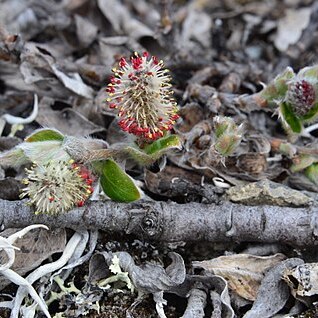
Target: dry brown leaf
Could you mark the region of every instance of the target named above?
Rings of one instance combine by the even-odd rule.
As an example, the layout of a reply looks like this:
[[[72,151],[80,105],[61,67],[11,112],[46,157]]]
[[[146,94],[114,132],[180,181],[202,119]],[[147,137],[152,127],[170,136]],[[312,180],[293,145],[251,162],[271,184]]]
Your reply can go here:
[[[287,284],[282,280],[282,277],[284,270],[293,268],[298,265],[303,263],[303,260],[296,258],[290,258],[280,262],[267,271],[258,291],[257,297],[253,304],[251,309],[242,317],[245,318],[254,318],[258,317],[267,318],[273,318],[285,305],[289,298],[290,294]]]
[[[299,265],[292,269],[286,269],[285,274],[284,272],[283,278],[288,284],[292,289],[293,295],[304,296],[312,296],[318,294],[318,263],[307,263]]]
[[[21,193],[21,191],[24,187],[21,181],[16,179],[17,178],[9,177],[5,178],[5,174],[1,167],[0,172],[0,198],[6,200],[18,200]]]
[[[126,6],[123,5],[120,1],[114,0],[109,0],[105,1],[99,0],[97,2],[98,6],[106,18],[111,24],[113,28],[118,34],[123,34],[121,33],[127,34],[131,37],[135,39],[139,39],[145,36],[153,36],[154,32],[144,24],[133,17],[129,11]]]
[[[274,43],[277,49],[281,51],[286,51],[290,45],[296,44],[300,38],[304,29],[307,27],[310,21],[311,11],[313,11],[309,8],[302,8],[297,10],[291,9],[286,10],[286,14],[283,18],[279,20],[278,25],[278,30],[276,35],[274,39]]]
[[[76,30],[77,36],[81,44],[85,47],[90,45],[96,38],[98,30],[97,26],[92,23],[87,19],[84,18],[79,15],[75,15]]]
[[[197,46],[198,42],[202,47],[206,48],[210,46],[210,42],[211,40],[210,36],[212,25],[212,21],[210,15],[202,11],[197,10],[192,6],[190,5],[186,18],[183,25],[180,42],[184,45],[185,43],[189,43],[193,40]]]
[[[57,65],[56,64],[52,64],[51,66],[52,70],[56,76],[64,85],[67,88],[71,91],[81,96],[88,98],[92,98],[94,93],[93,89],[84,83],[78,73],[65,74],[64,72],[60,71]]]
[[[54,102],[54,100],[45,96],[40,102],[39,113],[36,120],[38,123],[45,127],[53,127],[58,130],[67,135],[78,136],[86,136],[90,134],[104,130],[104,128],[97,125],[90,121],[85,117],[77,111],[70,108],[66,108],[61,111],[56,111],[51,108],[51,106]]]
[[[252,301],[256,299],[257,292],[266,271],[286,258],[283,254],[278,253],[270,256],[256,256],[248,254],[242,254],[223,256],[210,260],[202,261],[196,261],[192,263],[193,267],[198,268],[202,268],[207,272],[224,277],[228,282],[229,288],[236,292],[239,296]]]

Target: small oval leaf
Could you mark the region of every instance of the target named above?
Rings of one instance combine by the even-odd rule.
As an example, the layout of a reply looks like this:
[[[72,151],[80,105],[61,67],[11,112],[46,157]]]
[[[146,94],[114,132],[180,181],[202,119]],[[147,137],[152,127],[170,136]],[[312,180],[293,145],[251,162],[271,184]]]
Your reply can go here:
[[[293,132],[298,133],[300,133],[302,130],[302,125],[300,121],[296,115],[294,113],[291,107],[288,103],[284,102],[279,106],[281,106],[280,109],[283,116],[283,118],[287,123]]]
[[[63,151],[60,141],[48,140],[49,141],[35,142],[24,142],[16,147],[22,149],[24,153],[29,159],[32,163],[33,162],[40,164],[44,164],[52,160],[67,161],[71,159],[67,152]]]
[[[305,121],[312,121],[317,117],[318,113],[318,103],[316,103],[306,114],[301,117],[302,120]]]
[[[141,192],[135,184],[132,178],[124,171],[121,168],[115,161],[109,159],[104,161],[103,160],[100,179],[100,183],[103,190],[106,195],[113,200],[119,202],[130,202],[135,201],[141,198]]]
[[[314,66],[305,67],[298,72],[298,77],[307,79],[311,79],[315,81],[316,81],[318,74],[318,65],[314,65]]]
[[[318,163],[315,163],[311,165],[305,170],[305,174],[310,181],[317,185],[318,185]]]
[[[36,131],[27,137],[26,137],[25,141],[28,142],[32,142],[47,141],[51,140],[58,141],[63,141],[64,137],[60,132],[54,129],[44,128],[45,129],[40,129]]]
[[[214,146],[217,151],[223,156],[229,156],[233,154],[236,149],[239,145],[241,141],[241,136],[237,134],[229,133],[230,134],[225,134],[218,139]]]
[[[301,155],[297,156],[297,160],[294,160],[294,162],[289,168],[292,173],[295,173],[303,170],[310,166],[312,166],[313,163],[317,162],[317,159],[313,156],[305,154],[299,154]]]
[[[16,148],[12,149],[2,153],[0,153],[0,166],[5,167],[13,167],[17,168],[21,166],[22,165],[26,164],[30,161],[28,157],[27,157],[22,149]]]
[[[181,143],[179,137],[176,135],[168,135],[170,136],[163,137],[155,141],[149,145],[144,148],[144,152],[148,154],[149,155],[151,155],[159,153],[163,153],[172,148],[181,148]]]
[[[269,103],[273,103],[276,104],[275,100],[279,100],[283,98],[284,98],[288,88],[287,82],[292,78],[295,76],[293,69],[289,67],[288,67],[280,74],[270,83],[260,92],[261,96]]]

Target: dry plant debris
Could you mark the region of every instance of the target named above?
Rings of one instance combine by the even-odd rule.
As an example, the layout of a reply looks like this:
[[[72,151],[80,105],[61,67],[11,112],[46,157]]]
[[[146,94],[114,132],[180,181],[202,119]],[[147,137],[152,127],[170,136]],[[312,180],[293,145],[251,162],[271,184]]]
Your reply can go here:
[[[192,0],[66,0],[60,1],[2,0],[0,4],[0,201],[1,241],[0,317],[5,317],[164,317],[211,317],[216,318],[317,317],[317,262],[318,124],[318,68],[315,64],[317,53],[318,6],[315,1],[241,0],[212,1]],[[27,233],[36,224],[46,224],[50,230],[38,229]],[[13,244],[14,233],[26,234]],[[21,189],[31,205],[20,199]],[[15,288],[5,277],[20,286]]]

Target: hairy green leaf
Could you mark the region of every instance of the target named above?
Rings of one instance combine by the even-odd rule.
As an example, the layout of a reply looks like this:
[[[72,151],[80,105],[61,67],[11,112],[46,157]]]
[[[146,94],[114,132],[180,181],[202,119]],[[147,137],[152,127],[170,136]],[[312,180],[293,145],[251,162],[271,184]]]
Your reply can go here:
[[[36,131],[27,137],[26,137],[25,141],[28,142],[37,142],[53,140],[59,141],[63,141],[64,137],[60,132],[54,129],[44,128],[42,129],[36,130]]]
[[[308,179],[317,185],[318,185],[318,163],[315,163],[311,165],[305,170],[305,175],[306,175]]]
[[[318,65],[312,65],[314,66],[305,67],[298,72],[298,77],[307,79],[314,79],[312,80],[317,81],[318,75]]]
[[[17,148],[13,148],[13,149],[7,151],[0,154],[0,166],[5,167],[15,167],[17,168],[21,166],[30,162],[29,158],[27,157],[22,149]]]
[[[152,156],[147,154],[141,150],[141,149],[129,146],[126,147],[122,149],[123,154],[124,153],[131,158],[140,164],[144,166],[147,166],[151,164],[156,160],[158,159],[157,156]]]
[[[318,103],[316,103],[306,114],[301,117],[301,120],[305,121],[305,122],[314,120],[315,118],[316,116],[317,118],[318,112]]]
[[[162,154],[166,152],[168,150],[174,148],[181,148],[181,143],[179,137],[176,135],[168,135],[170,136],[163,137],[155,141],[149,145],[144,148],[144,152],[149,155]]]
[[[135,184],[132,178],[124,171],[121,168],[115,161],[109,159],[102,162],[102,166],[100,179],[100,183],[103,190],[106,195],[110,198],[115,201],[122,202],[130,202],[135,201],[141,198],[141,192]]]
[[[52,160],[56,160],[67,161],[71,159],[71,158],[66,151],[62,149],[62,142],[54,140],[47,140],[49,141],[44,141],[24,142],[16,147],[22,149],[24,153],[29,159],[31,162],[35,162],[39,164],[44,164]]]
[[[303,170],[310,166],[315,162],[317,162],[317,159],[313,156],[305,154],[301,154],[297,159],[290,167],[290,171],[293,173],[295,173]]]
[[[300,133],[302,130],[302,125],[299,119],[294,113],[291,106],[288,103],[284,102],[280,104],[280,107],[281,113],[283,117],[283,118],[287,123],[291,129],[294,133]]]
[[[265,99],[269,103],[275,103],[275,100],[281,100],[284,98],[288,88],[287,82],[292,78],[296,75],[295,74],[292,68],[288,67],[281,74],[277,75],[275,79],[264,88],[260,93],[261,97]]]

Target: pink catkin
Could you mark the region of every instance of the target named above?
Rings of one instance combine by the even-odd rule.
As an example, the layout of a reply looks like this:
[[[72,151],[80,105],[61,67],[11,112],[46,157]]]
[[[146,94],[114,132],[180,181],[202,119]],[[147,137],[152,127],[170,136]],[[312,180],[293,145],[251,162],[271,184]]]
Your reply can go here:
[[[114,75],[110,78],[110,82],[106,90],[108,94],[107,100],[109,108],[115,110],[120,118],[118,123],[121,129],[124,131],[149,140],[155,140],[163,136],[165,132],[171,130],[176,121],[180,117],[177,113],[178,109],[177,105],[173,97],[173,93],[170,82],[171,78],[168,74],[168,70],[163,69],[163,62],[154,57],[150,57],[148,53],[144,52],[140,57],[136,52],[129,62],[124,58],[121,58],[119,62],[119,69],[113,69]]]

